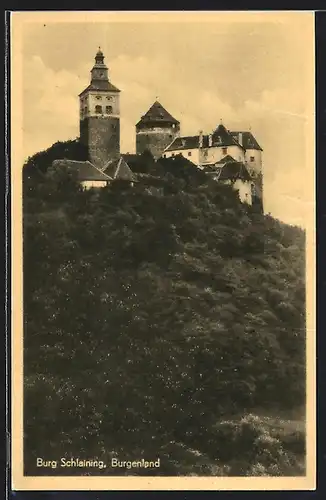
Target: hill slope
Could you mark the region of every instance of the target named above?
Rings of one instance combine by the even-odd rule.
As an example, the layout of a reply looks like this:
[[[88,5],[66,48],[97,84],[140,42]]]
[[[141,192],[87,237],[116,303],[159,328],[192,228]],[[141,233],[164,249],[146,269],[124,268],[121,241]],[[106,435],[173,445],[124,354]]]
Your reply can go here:
[[[29,169],[24,181],[24,250],[25,462],[27,474],[118,474],[127,470],[44,470],[36,468],[36,457],[97,457],[109,462],[114,454],[128,460],[161,458],[160,470],[132,470],[127,473],[171,474],[271,475],[304,473],[304,433],[301,426],[287,431],[256,415],[259,408],[272,413],[296,411],[305,402],[305,325],[304,232],[240,204],[231,188],[207,182],[195,168],[172,168],[165,161],[165,168],[130,190],[118,184],[98,191],[81,191],[69,173],[49,171],[36,180]]]

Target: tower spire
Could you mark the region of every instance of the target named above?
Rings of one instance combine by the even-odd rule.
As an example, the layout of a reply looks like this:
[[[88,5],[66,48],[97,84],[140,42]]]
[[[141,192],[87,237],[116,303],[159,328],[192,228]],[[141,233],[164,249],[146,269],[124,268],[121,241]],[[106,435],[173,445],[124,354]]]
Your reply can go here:
[[[95,56],[95,64],[96,66],[100,65],[104,65],[104,55],[102,51],[100,46],[99,45],[98,50]]]

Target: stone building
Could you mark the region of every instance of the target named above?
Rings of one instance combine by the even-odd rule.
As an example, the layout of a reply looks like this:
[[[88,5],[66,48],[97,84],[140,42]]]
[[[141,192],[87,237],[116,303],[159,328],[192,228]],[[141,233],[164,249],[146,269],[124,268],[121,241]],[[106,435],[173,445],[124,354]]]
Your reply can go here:
[[[263,186],[262,163],[262,149],[253,135],[250,131],[229,131],[221,122],[213,133],[205,135],[202,132],[195,136],[178,136],[164,151],[162,156],[166,158],[173,157],[180,154],[194,163],[201,169],[224,161],[227,156],[231,156],[234,161],[244,164],[251,177],[252,191],[252,199],[258,199],[260,204],[263,205]]]
[[[173,141],[180,133],[180,122],[173,117],[158,101],[155,101],[148,111],[141,118],[136,125],[136,153],[141,155],[146,149],[150,151],[155,159],[161,158],[163,152]]]
[[[118,157],[120,153],[120,90],[109,81],[108,68],[104,62],[104,56],[100,48],[95,57],[95,63],[91,71],[91,79],[90,83],[79,96],[80,106],[80,141],[87,149],[89,161],[98,168],[102,168],[106,164],[108,160]]]

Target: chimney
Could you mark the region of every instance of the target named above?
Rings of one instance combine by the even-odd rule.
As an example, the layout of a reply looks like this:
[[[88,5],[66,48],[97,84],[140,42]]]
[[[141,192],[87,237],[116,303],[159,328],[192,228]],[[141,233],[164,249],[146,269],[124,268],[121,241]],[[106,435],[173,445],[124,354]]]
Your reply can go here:
[[[212,147],[212,134],[209,134],[208,139],[208,143],[209,147]]]
[[[243,146],[243,136],[242,132],[239,132],[238,137],[238,141],[241,146]]]
[[[204,131],[200,130],[199,135],[199,148],[202,148],[203,146],[203,132]]]

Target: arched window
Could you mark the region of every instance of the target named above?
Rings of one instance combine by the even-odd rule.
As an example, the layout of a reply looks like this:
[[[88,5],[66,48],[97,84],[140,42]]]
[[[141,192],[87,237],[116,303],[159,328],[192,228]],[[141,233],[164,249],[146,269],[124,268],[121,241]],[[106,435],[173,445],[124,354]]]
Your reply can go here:
[[[101,114],[102,112],[102,106],[98,105],[95,106],[95,111],[97,114]]]
[[[112,114],[112,106],[106,106],[106,113],[108,114]]]

